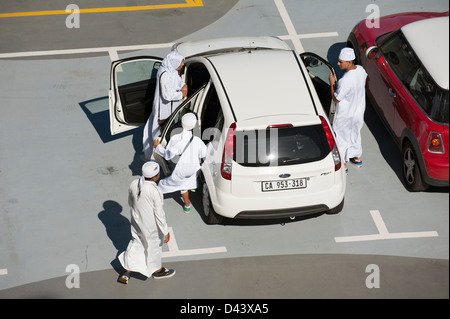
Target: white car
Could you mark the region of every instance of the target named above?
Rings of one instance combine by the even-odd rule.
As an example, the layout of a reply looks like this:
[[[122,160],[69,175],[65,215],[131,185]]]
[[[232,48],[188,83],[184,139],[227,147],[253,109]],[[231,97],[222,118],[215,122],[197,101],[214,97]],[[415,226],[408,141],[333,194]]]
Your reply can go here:
[[[224,218],[287,218],[323,212],[338,213],[343,209],[346,184],[346,177],[330,123],[335,107],[331,99],[328,81],[329,74],[334,71],[328,63],[313,53],[296,53],[283,41],[274,37],[254,37],[250,38],[228,38],[180,43],[173,47],[185,57],[185,69],[182,75],[189,88],[190,95],[173,113],[166,127],[162,129],[161,142],[165,146],[173,132],[179,132],[181,116],[188,112],[195,112],[199,121],[199,126],[194,133],[201,137],[208,147],[208,154],[202,165],[200,177],[204,218],[208,224],[219,223]],[[136,57],[113,62],[111,67],[110,106],[111,133],[115,134],[144,125],[151,111],[155,84],[155,77],[162,59],[153,57]],[[156,157],[166,172],[168,164]]]

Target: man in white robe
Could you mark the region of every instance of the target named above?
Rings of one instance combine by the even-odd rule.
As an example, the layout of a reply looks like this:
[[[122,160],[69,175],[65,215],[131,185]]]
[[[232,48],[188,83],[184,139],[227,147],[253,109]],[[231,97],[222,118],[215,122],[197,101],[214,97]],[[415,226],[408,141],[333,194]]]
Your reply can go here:
[[[155,92],[153,103],[153,109],[145,125],[143,133],[143,149],[146,160],[150,158],[152,150],[152,141],[161,134],[159,123],[168,118],[179,105],[183,98],[187,96],[187,86],[179,75],[178,71],[180,71],[184,65],[184,59],[182,55],[175,51],[171,51],[165,56],[157,73]]]
[[[338,61],[338,65],[340,69],[345,71],[344,75],[337,83],[337,90],[335,91],[334,86],[336,79],[335,74],[330,74],[331,95],[336,104],[336,111],[333,123],[333,128],[336,135],[336,141],[337,145],[346,167],[346,172],[348,172],[346,164],[349,161],[361,168],[362,162],[361,158],[362,153],[361,136],[361,131],[364,121],[364,115],[366,103],[365,94],[365,86],[367,74],[362,66],[354,64],[355,54],[353,48],[345,48],[341,50]]]
[[[171,137],[165,149],[156,138],[154,142],[155,152],[168,161],[176,159],[176,165],[171,175],[160,181],[158,185],[163,194],[177,191],[181,192],[184,202],[184,213],[190,213],[189,190],[193,190],[197,188],[197,172],[201,167],[200,162],[200,158],[206,158],[207,148],[203,141],[198,137],[193,135],[192,131],[197,123],[197,119],[194,113],[187,113],[182,118],[182,125],[183,129],[182,133],[177,134]]]
[[[126,250],[117,257],[126,271],[120,278],[119,281],[126,284],[130,277],[130,272],[137,272],[147,277],[153,276],[155,279],[171,277],[175,274],[175,270],[171,269],[167,269],[161,266],[162,250],[162,245],[170,240],[170,236],[163,208],[163,194],[158,188],[156,182],[159,178],[160,174],[159,164],[153,161],[149,161],[142,166],[142,177],[133,181],[130,185],[128,202],[131,210],[131,230],[132,238]]]

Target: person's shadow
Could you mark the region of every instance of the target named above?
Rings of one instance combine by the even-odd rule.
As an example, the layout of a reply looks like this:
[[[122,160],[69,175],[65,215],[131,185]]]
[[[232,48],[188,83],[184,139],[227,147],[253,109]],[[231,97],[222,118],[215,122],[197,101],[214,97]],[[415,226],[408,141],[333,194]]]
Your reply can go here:
[[[99,212],[98,217],[103,224],[104,224],[107,236],[109,237],[117,251],[115,258],[111,263],[111,266],[120,274],[122,273],[123,269],[117,257],[121,253],[125,251],[131,238],[130,222],[125,216],[121,215],[123,209],[121,205],[115,201],[108,200],[103,203],[103,210]]]

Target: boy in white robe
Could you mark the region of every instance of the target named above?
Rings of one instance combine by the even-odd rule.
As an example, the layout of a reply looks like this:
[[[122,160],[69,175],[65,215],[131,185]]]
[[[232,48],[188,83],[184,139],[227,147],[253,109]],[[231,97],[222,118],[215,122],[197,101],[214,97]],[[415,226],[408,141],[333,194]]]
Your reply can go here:
[[[343,48],[339,56],[338,65],[340,69],[345,71],[344,76],[337,82],[337,90],[335,91],[334,86],[336,79],[335,74],[330,74],[329,80],[331,87],[331,94],[333,99],[336,104],[336,111],[333,123],[333,128],[336,135],[336,142],[341,155],[343,158],[347,172],[348,172],[346,164],[349,161],[361,168],[362,162],[361,158],[362,153],[361,136],[360,132],[363,126],[366,102],[365,97],[365,86],[367,74],[362,66],[354,64],[355,54],[353,48]]]
[[[184,202],[184,213],[190,213],[189,190],[193,190],[197,188],[197,172],[201,167],[200,162],[200,158],[206,158],[207,148],[203,141],[198,137],[193,135],[193,130],[197,122],[196,114],[188,113],[182,116],[182,125],[183,129],[182,133],[177,134],[171,137],[166,148],[160,145],[159,139],[155,139],[154,144],[155,152],[167,160],[173,160],[176,156],[180,156],[171,175],[160,181],[158,185],[163,194],[180,191]]]
[[[171,269],[167,269],[161,266],[162,250],[162,245],[170,240],[170,236],[163,208],[163,196],[156,183],[160,176],[160,172],[159,164],[153,161],[149,161],[142,166],[142,177],[133,181],[130,185],[129,190],[129,197],[128,201],[131,209],[131,230],[132,238],[126,250],[117,257],[126,271],[119,279],[120,282],[127,284],[130,277],[130,272],[137,272],[147,277],[153,276],[155,279],[171,277],[175,274],[175,270]]]

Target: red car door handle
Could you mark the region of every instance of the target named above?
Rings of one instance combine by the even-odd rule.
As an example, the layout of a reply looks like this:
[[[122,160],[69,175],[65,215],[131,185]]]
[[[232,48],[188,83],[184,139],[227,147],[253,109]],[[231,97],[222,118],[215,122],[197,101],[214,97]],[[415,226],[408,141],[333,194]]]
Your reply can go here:
[[[396,97],[396,93],[390,88],[389,87],[389,92],[391,96],[395,98]]]

